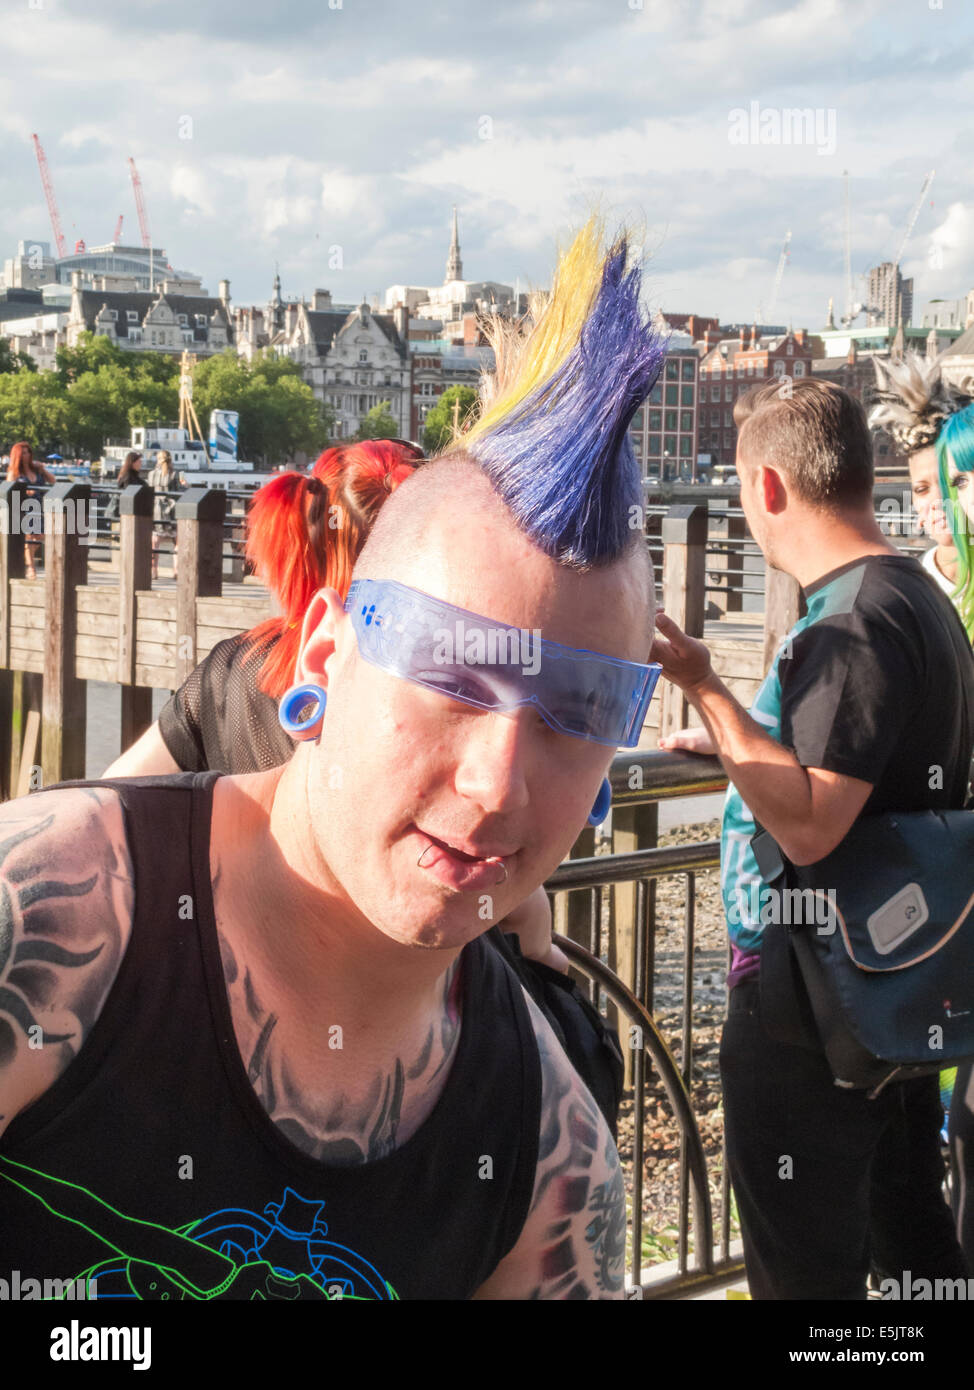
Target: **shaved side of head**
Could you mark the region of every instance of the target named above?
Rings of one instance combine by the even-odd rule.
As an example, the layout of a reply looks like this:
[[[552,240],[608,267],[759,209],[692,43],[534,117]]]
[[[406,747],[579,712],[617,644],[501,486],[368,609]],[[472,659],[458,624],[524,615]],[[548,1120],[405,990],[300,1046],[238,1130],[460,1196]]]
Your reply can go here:
[[[440,516],[476,516],[522,534],[512,514],[479,464],[463,453],[453,453],[424,464],[402,483],[382,508],[355,565],[353,578],[396,579],[402,564],[423,551]],[[564,566],[584,573],[630,561],[634,574],[641,577],[647,608],[654,605],[652,561],[641,530],[634,530],[632,542],[621,554],[598,566]]]

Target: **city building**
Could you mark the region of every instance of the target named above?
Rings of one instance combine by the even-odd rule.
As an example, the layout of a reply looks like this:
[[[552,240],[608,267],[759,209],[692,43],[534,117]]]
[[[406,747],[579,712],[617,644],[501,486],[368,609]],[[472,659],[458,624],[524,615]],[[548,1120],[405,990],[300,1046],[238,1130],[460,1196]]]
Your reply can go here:
[[[229,307],[229,281],[221,281],[221,297],[210,297],[196,280],[162,281],[153,292],[121,291],[102,287],[100,277],[94,277],[94,289],[82,288],[82,273],[76,270],[72,282],[71,306],[66,328],[68,346],[74,346],[83,332],[88,331],[108,338],[125,350],[165,352],[179,355],[187,347],[200,357],[222,352],[234,340]]]
[[[942,360],[942,374],[957,387],[966,390],[969,394],[974,395],[974,324],[953,341],[945,351]]]
[[[762,337],[754,324],[749,335],[742,326],[736,337],[718,337],[711,329],[705,332],[703,342],[695,346],[699,356],[698,447],[701,455],[709,455],[710,467],[732,468],[736,457],[737,429],[732,415],[736,398],[764,379],[779,377],[797,380],[812,374],[813,346],[806,329]]]
[[[927,355],[932,330],[938,352],[946,349],[964,330],[959,327],[940,327],[935,329],[901,324],[864,327],[826,328],[817,334],[825,357],[831,359],[845,359],[854,344],[857,356],[886,355],[898,350],[897,343],[904,349]]]
[[[912,323],[913,300],[913,281],[903,279],[898,266],[891,262],[884,262],[868,271],[868,302],[866,306],[867,326],[872,327],[884,325],[894,328],[901,324],[906,327]]]
[[[37,240],[19,240],[17,254],[4,262],[3,288],[36,288],[55,283],[71,286],[75,274],[80,274],[82,289],[94,289],[96,281],[118,291],[153,292],[164,279],[172,285],[197,282],[199,278],[188,272],[175,271],[162,248],[125,245],[113,242],[89,248],[79,241],[74,250],[62,258],[52,257],[50,241]]]
[[[384,315],[366,304],[335,304],[328,289],[315,289],[310,300],[284,300],[279,273],[275,274],[271,296],[264,306],[234,306],[232,313],[236,351],[250,361],[260,351],[269,350],[296,361],[316,397],[326,405],[334,418],[332,434],[336,440],[353,438],[369,411],[386,401],[402,437],[409,433],[411,411],[409,357],[406,346],[407,315],[404,310]]]
[[[440,324],[439,334],[445,340],[476,345],[476,323],[478,316],[491,312],[506,314],[523,313],[527,306],[527,296],[516,293],[512,287],[496,282],[480,282],[464,280],[458,228],[457,211],[454,206],[451,238],[443,284],[435,287],[423,287],[401,284],[390,286],[385,293],[385,307],[388,312],[402,306],[413,317],[434,320]]]
[[[11,351],[25,353],[32,358],[38,370],[55,370],[57,349],[65,342],[68,312],[55,309],[16,318],[4,319],[0,324],[0,337],[7,339]]]
[[[924,306],[921,317],[921,327],[926,328],[958,328],[962,331],[974,324],[974,289],[964,297],[952,300],[938,299],[931,300]]]
[[[644,478],[665,481],[682,477],[693,478],[706,472],[710,465],[709,457],[701,458],[698,428],[698,414],[701,388],[700,355],[689,333],[673,332],[669,337],[663,369],[647,400],[636,412],[630,425],[629,436]],[[666,315],[665,323],[672,323],[671,317]]]
[[[325,402],[334,417],[333,436],[337,441],[354,437],[369,411],[386,401],[402,437],[408,433],[410,417],[410,365],[405,338],[399,328],[405,328],[405,319],[376,312],[365,302],[350,310],[331,308],[331,297],[328,291],[316,290],[310,306],[302,301],[293,310],[293,327],[285,328],[282,340],[271,345],[301,364],[304,376],[318,398]]]
[[[410,318],[408,328],[408,346],[411,368],[411,396],[409,438],[421,443],[426,417],[444,391],[453,386],[464,385],[477,391],[483,371],[493,371],[494,359],[491,348],[483,343],[459,343],[438,335],[443,329],[442,323],[437,320]]]

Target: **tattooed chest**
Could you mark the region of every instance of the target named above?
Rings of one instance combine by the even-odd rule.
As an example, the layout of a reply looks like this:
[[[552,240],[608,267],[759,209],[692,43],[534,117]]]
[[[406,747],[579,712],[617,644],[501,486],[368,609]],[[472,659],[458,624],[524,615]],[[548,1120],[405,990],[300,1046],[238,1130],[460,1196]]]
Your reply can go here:
[[[250,972],[221,933],[221,953],[237,1044],[249,1081],[269,1118],[289,1141],[315,1160],[346,1167],[382,1158],[404,1143],[429,1115],[442,1091],[459,1036],[459,1018],[449,1004],[449,979],[444,986],[443,1010],[426,1026],[424,1040],[372,1066],[361,1067],[359,1058],[348,1058],[356,1043],[339,1022],[328,1026],[327,1038],[319,1042],[322,1063],[309,1069],[286,1043],[278,1014],[264,1005]]]

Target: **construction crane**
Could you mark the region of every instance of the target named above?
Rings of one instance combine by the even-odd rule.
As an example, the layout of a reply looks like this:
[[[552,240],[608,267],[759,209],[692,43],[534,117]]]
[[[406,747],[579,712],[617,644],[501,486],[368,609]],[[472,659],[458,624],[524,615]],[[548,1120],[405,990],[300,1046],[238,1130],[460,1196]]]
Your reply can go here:
[[[31,136],[33,142],[38,163],[53,231],[56,249],[58,258],[62,258],[67,254],[65,241],[61,227],[57,204],[45,154],[37,133]]]
[[[846,263],[847,309],[841,320],[842,327],[849,327],[863,310],[869,307],[864,303],[852,301],[851,240],[849,213],[848,172],[843,174],[845,181],[845,249]],[[893,272],[892,280],[895,287],[901,261],[925,200],[935,177],[935,169],[932,169],[925,177],[920,193],[908,219],[894,259],[892,260]],[[870,313],[878,312],[877,308],[869,308]]]
[[[131,156],[128,161],[130,169],[131,178],[135,199],[143,246],[145,248],[151,248],[151,239],[140,178],[133,158]]]
[[[851,264],[851,220],[849,174],[848,170],[843,170],[844,218],[844,259],[845,281],[845,312],[841,320],[844,326],[850,324],[857,315],[858,311],[854,311],[854,295]]]
[[[893,262],[894,268],[894,282],[895,280],[895,273],[899,268],[906,246],[913,231],[924,201],[935,177],[935,169],[932,169],[926,176],[919,196],[915,205],[912,210],[895,258]]]
[[[770,323],[777,300],[785,268],[789,258],[789,250],[792,233],[789,229],[786,233],[776,270],[771,297],[768,306],[766,319],[763,305],[759,305],[757,316],[759,323]]]
[[[116,225],[113,239],[113,243],[117,245],[119,243],[121,235],[124,215],[120,213]]]

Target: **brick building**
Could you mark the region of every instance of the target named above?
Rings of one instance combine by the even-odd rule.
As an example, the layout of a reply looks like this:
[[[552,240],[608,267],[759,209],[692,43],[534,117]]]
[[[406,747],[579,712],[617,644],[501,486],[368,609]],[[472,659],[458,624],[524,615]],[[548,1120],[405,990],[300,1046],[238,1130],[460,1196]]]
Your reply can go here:
[[[749,333],[742,327],[736,338],[718,338],[713,330],[706,331],[700,349],[699,373],[698,438],[701,453],[710,455],[712,465],[732,469],[736,457],[737,431],[733,418],[734,403],[738,397],[765,378],[787,377],[795,380],[812,375],[813,346],[805,329],[789,330],[781,335],[761,337],[755,327]]]

